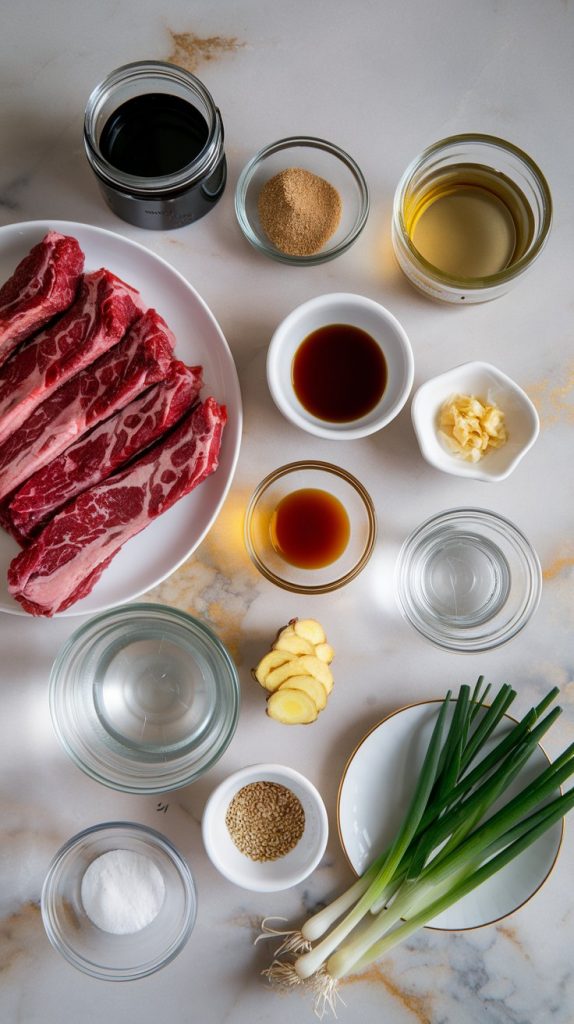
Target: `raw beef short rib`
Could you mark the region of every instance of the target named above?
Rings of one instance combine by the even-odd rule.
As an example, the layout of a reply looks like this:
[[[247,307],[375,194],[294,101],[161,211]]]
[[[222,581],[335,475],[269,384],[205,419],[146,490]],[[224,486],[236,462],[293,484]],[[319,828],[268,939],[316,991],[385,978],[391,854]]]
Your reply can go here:
[[[29,547],[17,555],[8,569],[9,591],[30,614],[48,616],[64,610],[89,593],[113,557],[127,541],[192,490],[217,468],[222,434],[227,416],[225,406],[220,407],[213,398],[209,398],[182,420],[174,430],[126,468],[95,487],[86,490],[57,514]]]
[[[21,539],[27,540],[49,521],[58,509],[80,493],[105,479],[173,427],[191,408],[198,398],[202,383],[201,367],[188,367],[173,359],[169,376],[164,382],[155,385],[72,444],[59,456],[31,476],[15,494],[8,510],[13,532]]]
[[[123,340],[94,363],[71,378],[37,407],[24,424],[0,446],[0,501],[35,472],[65,450],[72,442],[141,393],[152,384],[165,379],[169,375],[173,358],[174,336],[156,310],[148,310],[133,326]]]
[[[76,301],[56,323],[38,334],[26,345],[11,356],[0,369],[0,444],[29,417],[33,410],[67,380],[92,362],[119,341],[144,308],[140,294],[107,270],[102,269],[83,277]]]
[[[71,305],[76,294],[84,265],[84,255],[76,239],[51,230],[20,262],[12,275],[0,289],[0,365],[4,362],[19,344]]]

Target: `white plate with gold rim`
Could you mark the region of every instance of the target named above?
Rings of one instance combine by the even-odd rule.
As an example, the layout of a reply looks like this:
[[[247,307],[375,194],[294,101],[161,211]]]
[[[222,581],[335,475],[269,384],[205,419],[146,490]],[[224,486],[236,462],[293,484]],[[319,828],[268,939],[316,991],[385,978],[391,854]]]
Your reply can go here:
[[[85,224],[65,221],[34,221],[0,227],[0,283],[8,279],[21,259],[50,229],[74,236],[85,253],[85,271],[92,271],[103,266],[139,290],[147,306],[155,308],[164,318],[176,337],[175,357],[190,365],[202,364],[204,372],[203,398],[211,395],[227,408],[228,417],[223,436],[218,469],[198,487],[126,544],[107,568],[89,595],[61,614],[67,616],[100,612],[140,596],[167,577],[195,550],[212,525],[229,490],[239,454],[242,424],[241,396],[234,360],[222,331],[207,305],[185,278],[164,260],[141,245],[112,232]],[[8,592],[6,577],[7,567],[20,548],[12,538],[0,529],[0,611],[16,614],[26,614]]]
[[[437,716],[441,700],[432,700],[402,708],[387,717],[373,727],[360,742],[346,765],[339,788],[337,814],[339,835],[343,850],[353,870],[360,875],[395,836],[412,795]],[[510,864],[433,920],[429,927],[446,930],[466,930],[495,923],[523,906],[540,888],[549,876],[559,853],[564,825],[561,819]],[[548,757],[539,745],[496,807],[522,789],[548,765]],[[515,722],[506,715],[483,750],[487,753],[507,732]]]

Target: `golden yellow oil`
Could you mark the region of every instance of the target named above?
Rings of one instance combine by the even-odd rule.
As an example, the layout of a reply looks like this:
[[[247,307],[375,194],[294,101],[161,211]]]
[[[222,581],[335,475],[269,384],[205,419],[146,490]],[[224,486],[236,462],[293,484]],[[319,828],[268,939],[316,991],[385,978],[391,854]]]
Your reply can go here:
[[[483,279],[512,266],[526,251],[533,237],[534,223],[532,211],[526,198],[516,184],[502,174],[481,165],[457,164],[425,177],[406,197],[404,215],[407,232],[412,243],[422,257],[441,272],[455,279]]]

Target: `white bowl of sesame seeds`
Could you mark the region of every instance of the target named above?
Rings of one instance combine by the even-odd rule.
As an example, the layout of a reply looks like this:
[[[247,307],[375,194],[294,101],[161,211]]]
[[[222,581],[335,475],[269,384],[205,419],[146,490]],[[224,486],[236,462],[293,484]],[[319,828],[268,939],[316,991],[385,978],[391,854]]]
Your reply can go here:
[[[252,891],[269,892],[287,889],[306,879],[318,865],[324,853],[328,836],[328,822],[326,810],[319,792],[303,775],[291,768],[278,764],[268,763],[248,766],[237,771],[222,782],[209,797],[203,814],[202,831],[205,848],[212,863],[222,875],[235,884]]]

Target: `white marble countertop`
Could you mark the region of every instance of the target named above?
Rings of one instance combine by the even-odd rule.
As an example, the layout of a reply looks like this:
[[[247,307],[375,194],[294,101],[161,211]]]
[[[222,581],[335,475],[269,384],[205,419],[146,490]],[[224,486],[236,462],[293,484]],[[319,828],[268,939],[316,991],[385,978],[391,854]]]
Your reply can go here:
[[[392,3],[293,0],[282,5],[253,0],[158,4],[147,0],[83,2],[21,0],[4,11],[0,48],[0,225],[38,219],[64,219],[102,226],[150,247],[185,275],[215,312],[239,368],[245,415],[243,444],[234,483],[217,523],[195,555],[151,596],[199,615],[217,631],[236,659],[243,689],[238,732],[222,760],[197,783],[160,799],[125,796],[91,782],[67,758],[53,734],[46,687],[52,659],[79,618],[43,621],[0,615],[0,1020],[5,1024],[59,1024],[63,1021],[213,1024],[314,1019],[307,996],[277,996],[260,976],[267,954],[252,944],[261,916],[278,913],[294,921],[350,880],[336,830],[336,789],[347,757],[370,726],[399,705],[435,696],[482,673],[494,683],[508,681],[518,690],[518,712],[556,683],[565,712],[545,745],[554,754],[574,739],[574,564],[572,447],[574,412],[572,185],[574,150],[571,127],[573,9],[567,2],[439,0]],[[356,291],[386,304],[407,329],[415,354],[415,384],[468,358],[483,357],[519,381],[538,406],[542,428],[539,441],[509,479],[494,485],[468,482],[432,470],[420,457],[407,407],[387,429],[365,440],[334,444],[304,435],[280,417],[265,384],[265,350],[274,327],[291,308],[313,295],[336,290]],[[435,305],[413,291],[394,264],[390,247],[390,206],[395,185],[406,164],[425,146],[453,132],[481,131],[506,137],[531,154],[548,176],[556,208],[550,242],[527,279],[494,303],[461,309]],[[572,830],[569,826],[557,866],[542,891],[514,916],[486,929],[461,933],[422,932],[375,967],[346,983],[340,1020],[421,1024],[571,1024],[574,1016]],[[95,981],[70,967],[47,943],[38,909],[42,881],[51,856],[68,837],[92,823],[123,818],[152,824],[172,839],[189,862],[199,891],[199,918],[189,943],[172,965],[142,981],[120,985]],[[92,87],[117,65],[144,58],[176,60],[202,77],[223,113],[229,169],[228,189],[215,211],[194,226],[165,234],[134,229],[106,209],[83,154],[83,107]],[[510,645],[481,656],[441,653],[404,624],[390,597],[389,581],[398,547],[409,531],[430,514],[460,504],[491,508],[518,523],[537,549],[544,569],[543,599],[534,620]],[[262,580],[251,566],[234,533],[247,497],[264,473],[302,454],[332,460],[355,472],[377,503],[379,534],[375,554],[362,576],[334,597],[295,599]],[[313,269],[292,269],[263,259],[248,246],[234,221],[233,190],[242,165],[261,146],[289,134],[317,134],[349,150],[365,172],[373,200],[368,225],[355,246],[338,260]],[[279,760],[302,771],[318,786],[326,802],[332,832],[322,864],[306,883],[271,898],[234,887],[215,872],[203,851],[199,822],[208,793],[230,771],[255,760]],[[313,727],[286,729],[265,717],[263,699],[248,672],[278,626],[295,614],[316,616],[337,640],[336,687],[328,709]]]

